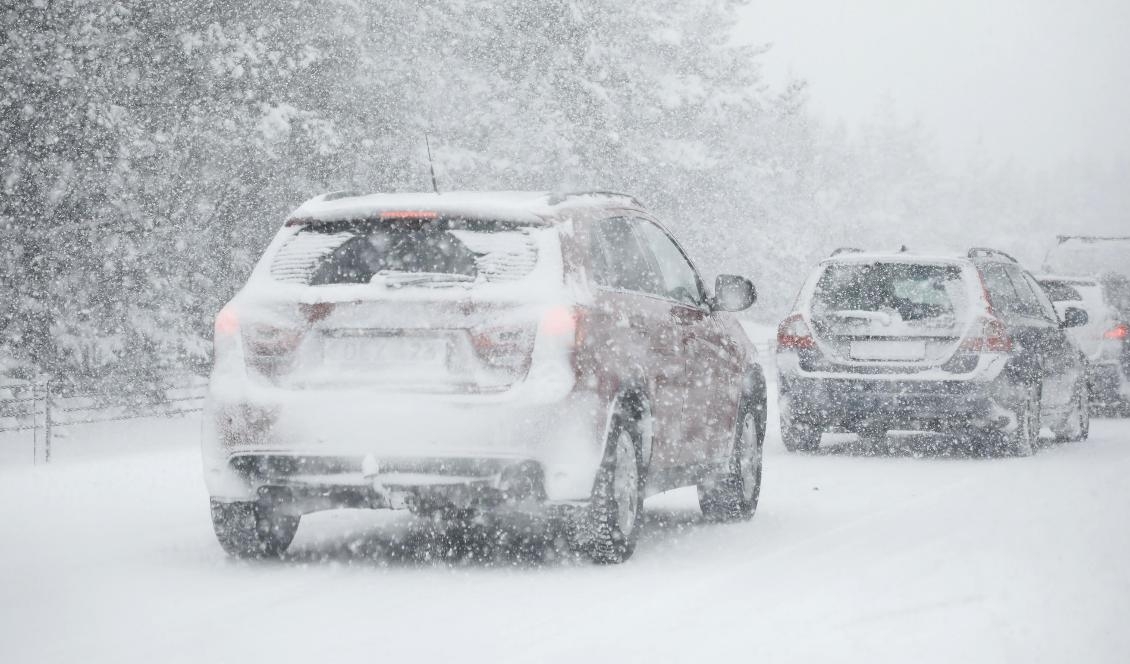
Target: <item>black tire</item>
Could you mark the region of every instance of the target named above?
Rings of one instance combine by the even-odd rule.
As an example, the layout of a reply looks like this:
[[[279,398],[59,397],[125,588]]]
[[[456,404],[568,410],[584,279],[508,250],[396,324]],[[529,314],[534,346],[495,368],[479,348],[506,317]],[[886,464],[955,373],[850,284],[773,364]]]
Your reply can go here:
[[[1058,442],[1076,442],[1085,440],[1089,437],[1090,415],[1090,399],[1085,387],[1081,387],[1076,390],[1071,411],[1062,422],[1052,428]]]
[[[1028,388],[1023,399],[1013,410],[1017,423],[1016,429],[1011,432],[998,432],[998,449],[1002,455],[1025,457],[1034,455],[1038,445],[1040,427],[1041,392],[1039,386],[1033,386]]]
[[[700,507],[707,520],[722,522],[752,519],[757,507],[761,485],[763,461],[763,427],[752,408],[743,407],[737,419],[733,449],[726,473],[709,484],[700,484],[697,488]]]
[[[233,557],[257,559],[279,557],[293,541],[301,517],[282,515],[255,502],[240,502],[228,503],[211,500],[211,514],[215,534],[224,551]]]
[[[888,454],[891,449],[890,441],[888,437],[888,433],[884,428],[870,427],[862,430],[858,432],[859,440],[867,446],[869,454]]]
[[[642,517],[644,480],[640,455],[641,432],[637,421],[624,413],[618,413],[612,420],[605,448],[605,455],[594,485],[589,511],[589,538],[586,549],[592,561],[599,564],[619,564],[630,558],[635,549]]]
[[[820,428],[814,425],[797,421],[782,412],[780,419],[782,443],[789,452],[809,452],[817,450],[820,444],[822,432]]]

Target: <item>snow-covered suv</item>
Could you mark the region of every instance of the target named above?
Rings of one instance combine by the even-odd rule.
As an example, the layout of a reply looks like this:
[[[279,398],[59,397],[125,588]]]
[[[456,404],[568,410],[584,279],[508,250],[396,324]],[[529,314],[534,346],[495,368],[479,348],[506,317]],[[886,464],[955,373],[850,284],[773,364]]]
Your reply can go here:
[[[237,556],[273,555],[286,550],[304,513],[337,507],[398,508],[435,516],[512,510],[566,518],[577,545],[601,562],[619,562],[633,552],[644,494],[697,484],[705,515],[720,519],[749,518],[758,501],[765,414],[764,376],[752,346],[729,311],[744,309],[754,301],[753,285],[741,277],[721,275],[712,296],[680,247],[658,223],[629,195],[599,194],[499,193],[323,195],[293,211],[242,289],[216,318],[214,366],[206,411],[203,457],[216,534],[226,551]]]
[[[780,324],[777,341],[782,439],[790,451],[816,449],[824,431],[849,431],[879,443],[890,430],[956,431],[1008,454],[1032,454],[1042,424],[1047,424],[1061,439],[1080,440],[1087,436],[1089,421],[1085,356],[1064,329],[1087,323],[1085,310],[1066,308],[1062,321],[1036,280],[1008,255],[991,249],[972,249],[963,257],[841,251],[820,263],[800,291],[794,311]]]

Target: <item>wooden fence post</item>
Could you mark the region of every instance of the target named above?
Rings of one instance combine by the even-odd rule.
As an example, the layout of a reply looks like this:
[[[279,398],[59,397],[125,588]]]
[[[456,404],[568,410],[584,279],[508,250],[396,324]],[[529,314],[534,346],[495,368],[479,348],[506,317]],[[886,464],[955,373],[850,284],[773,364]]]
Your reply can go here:
[[[44,439],[44,464],[50,463],[52,442],[52,398],[50,381],[48,380],[44,385],[44,428],[45,432]]]
[[[33,380],[30,384],[32,431],[32,441],[33,465],[38,463],[39,454],[38,403],[37,384]]]

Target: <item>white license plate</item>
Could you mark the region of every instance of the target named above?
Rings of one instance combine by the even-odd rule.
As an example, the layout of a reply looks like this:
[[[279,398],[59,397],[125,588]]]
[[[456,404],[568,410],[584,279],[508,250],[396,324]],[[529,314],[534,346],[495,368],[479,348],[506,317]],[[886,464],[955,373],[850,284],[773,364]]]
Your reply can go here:
[[[917,341],[859,340],[851,342],[850,353],[852,359],[861,360],[916,361],[925,359],[925,341]]]
[[[345,338],[328,338],[324,340],[324,355],[326,363],[348,369],[379,369],[411,366],[442,367],[446,365],[448,357],[448,343],[446,339],[386,336],[378,336],[368,337],[360,336]]]

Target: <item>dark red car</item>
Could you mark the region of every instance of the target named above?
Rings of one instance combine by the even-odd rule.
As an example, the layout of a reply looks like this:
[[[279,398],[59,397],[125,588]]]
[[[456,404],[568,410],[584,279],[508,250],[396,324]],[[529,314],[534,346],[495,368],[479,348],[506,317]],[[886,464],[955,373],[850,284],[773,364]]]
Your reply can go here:
[[[600,562],[622,562],[634,549],[644,495],[697,484],[704,514],[717,519],[749,518],[757,507],[766,409],[763,372],[751,344],[730,313],[752,305],[754,287],[743,277],[720,275],[711,295],[688,257],[662,226],[630,196],[603,193],[323,194],[301,206],[288,219],[243,288],[216,318],[214,365],[203,442],[204,463],[216,534],[227,552],[240,556],[276,555],[287,548],[304,513],[339,507],[402,508],[429,515],[517,510],[570,518],[576,544]]]

